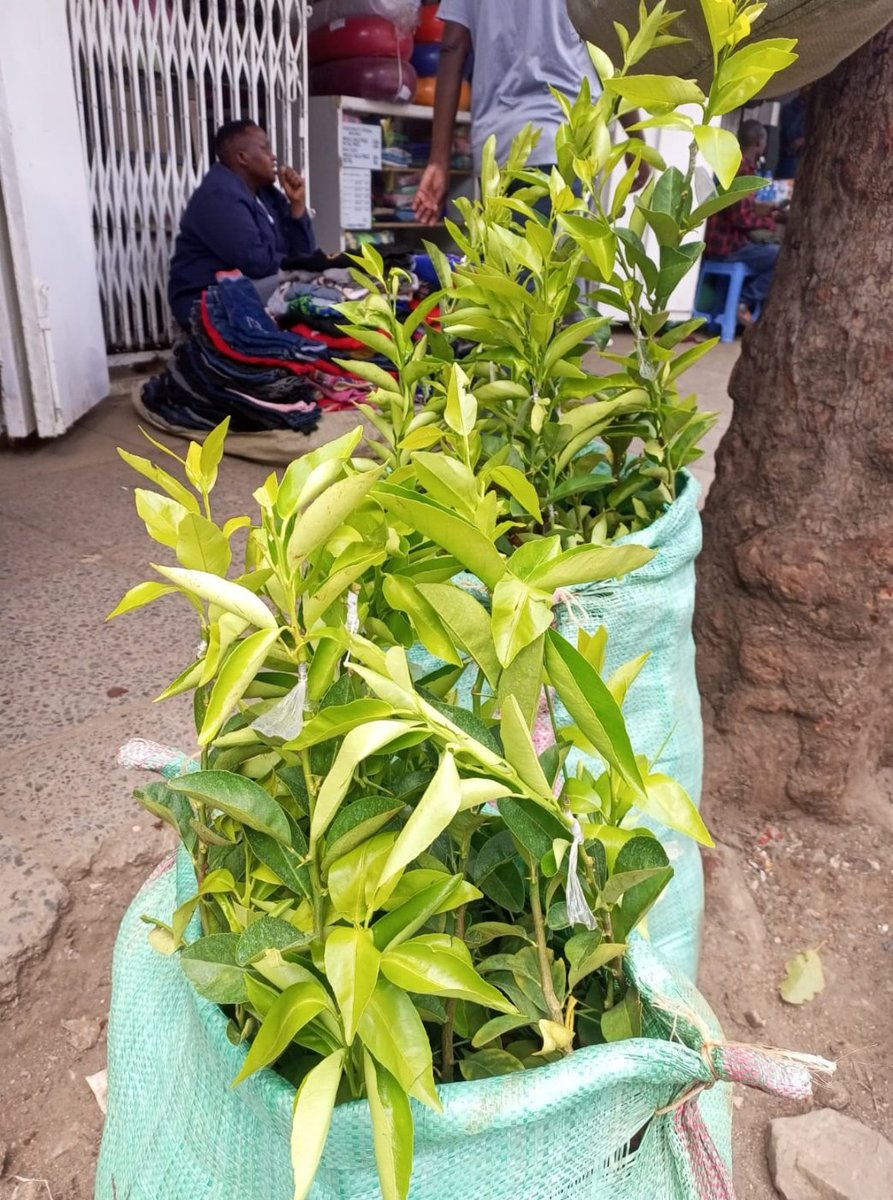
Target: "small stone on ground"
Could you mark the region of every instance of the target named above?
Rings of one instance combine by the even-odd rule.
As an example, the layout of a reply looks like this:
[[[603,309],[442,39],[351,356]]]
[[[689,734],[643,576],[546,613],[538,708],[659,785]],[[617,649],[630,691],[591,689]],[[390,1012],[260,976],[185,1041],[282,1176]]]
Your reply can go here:
[[[784,1200],[889,1200],[893,1193],[893,1145],[879,1133],[854,1119],[828,1108],[823,1108],[795,1117],[772,1120],[768,1153],[770,1170],[775,1187]]]

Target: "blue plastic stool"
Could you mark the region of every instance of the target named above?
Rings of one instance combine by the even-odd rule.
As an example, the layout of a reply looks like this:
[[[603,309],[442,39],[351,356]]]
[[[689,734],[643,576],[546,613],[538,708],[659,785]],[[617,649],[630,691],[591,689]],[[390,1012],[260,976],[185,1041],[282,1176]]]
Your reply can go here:
[[[702,264],[697,289],[693,316],[705,318],[709,325],[719,325],[721,342],[732,342],[735,337],[738,322],[737,313],[745,280],[755,272],[743,262],[732,262],[716,259],[705,259]],[[712,279],[719,281],[720,285],[716,299],[708,311],[702,296],[705,282]],[[758,309],[754,314],[755,319],[758,314]]]

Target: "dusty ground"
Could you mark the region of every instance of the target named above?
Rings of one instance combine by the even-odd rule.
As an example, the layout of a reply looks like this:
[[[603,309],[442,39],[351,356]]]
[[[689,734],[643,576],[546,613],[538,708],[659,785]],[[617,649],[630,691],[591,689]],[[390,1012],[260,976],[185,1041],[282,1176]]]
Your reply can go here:
[[[7,714],[0,751],[4,782],[0,813],[0,958],[33,957],[18,975],[18,998],[6,1003],[0,1028],[3,1101],[0,1117],[0,1200],[89,1200],[103,1117],[85,1080],[104,1066],[104,1025],[109,1001],[111,952],[118,922],[137,886],[164,849],[164,837],[127,798],[134,779],[113,764],[118,744],[134,733],[172,742],[189,735],[183,707],[153,708],[149,699],[178,669],[193,632],[171,609],[159,624],[102,627],[100,619],[129,585],[139,580],[146,549],[131,506],[134,479],[113,454],[116,441],[137,450],[136,425],[125,402],[112,399],[58,445],[0,456],[0,564],[8,645],[0,690],[0,712]],[[700,982],[731,1039],[800,1049],[837,1058],[840,1071],[821,1099],[893,1137],[893,1048],[889,1034],[893,1005],[893,836],[884,821],[830,827],[783,807],[772,813],[720,811],[707,789],[704,809],[722,847],[708,862],[710,896]],[[791,1105],[743,1092],[737,1100],[736,1179],[740,1200],[772,1200],[763,1149],[769,1117],[796,1111]],[[812,1003],[795,1009],[782,1004],[776,991],[788,957],[819,946],[828,986]],[[705,406],[729,409],[724,385],[735,350],[724,346],[692,381]],[[263,478],[263,467],[228,462],[224,498],[229,509]],[[708,762],[721,771],[722,749],[708,738]],[[708,456],[697,472],[708,486],[713,466]]]

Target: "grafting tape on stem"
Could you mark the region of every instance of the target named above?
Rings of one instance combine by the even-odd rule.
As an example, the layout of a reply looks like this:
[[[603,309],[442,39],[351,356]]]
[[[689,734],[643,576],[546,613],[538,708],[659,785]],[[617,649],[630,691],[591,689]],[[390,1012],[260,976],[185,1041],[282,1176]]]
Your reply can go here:
[[[568,920],[572,925],[581,924],[591,931],[599,928],[596,919],[587,902],[578,877],[578,864],[579,848],[584,844],[584,836],[578,821],[575,816],[572,820],[573,839],[568,856],[566,898]]]

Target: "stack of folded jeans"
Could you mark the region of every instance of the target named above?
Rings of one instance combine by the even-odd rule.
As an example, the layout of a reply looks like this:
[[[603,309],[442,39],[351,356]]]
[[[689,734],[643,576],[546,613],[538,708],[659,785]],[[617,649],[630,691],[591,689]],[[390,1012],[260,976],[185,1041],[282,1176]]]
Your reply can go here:
[[[172,360],[164,372],[144,385],[143,404],[167,422],[196,429],[211,429],[229,415],[233,431],[246,432],[274,429],[309,431],[317,426],[321,415],[320,392],[314,378],[340,377],[343,373],[330,360],[330,349],[323,344],[280,329],[266,312],[251,281],[244,277],[227,278],[208,289],[194,307],[191,332],[175,346]]]
[[[391,372],[394,364],[343,331],[348,322],[338,307],[347,301],[364,299],[369,293],[349,273],[354,261],[347,255],[327,256],[318,251],[314,255],[285,263],[282,281],[265,306],[251,280],[238,274],[224,277],[206,290],[194,306],[190,331],[174,346],[173,357],[164,372],[146,383],[141,396],[145,407],[169,424],[208,431],[228,416],[234,433],[284,429],[310,432],[325,411],[348,409],[367,401],[374,386],[350,369],[351,362],[371,362]],[[413,257],[398,250],[386,254],[386,267],[401,268],[401,287],[397,299],[397,312],[406,316],[429,286],[415,274]]]

